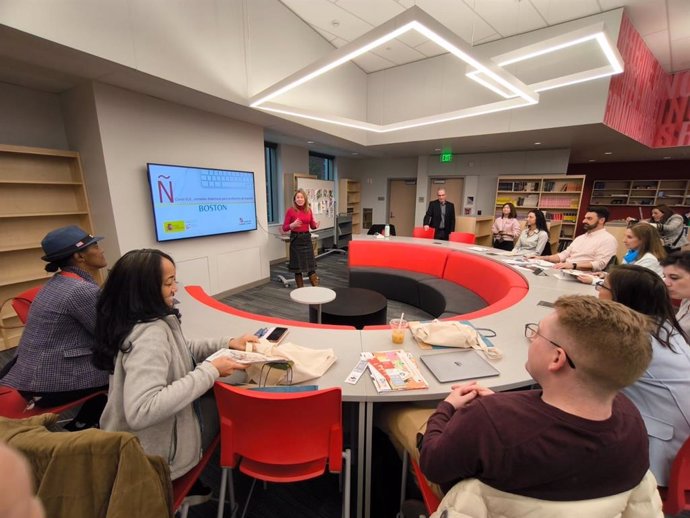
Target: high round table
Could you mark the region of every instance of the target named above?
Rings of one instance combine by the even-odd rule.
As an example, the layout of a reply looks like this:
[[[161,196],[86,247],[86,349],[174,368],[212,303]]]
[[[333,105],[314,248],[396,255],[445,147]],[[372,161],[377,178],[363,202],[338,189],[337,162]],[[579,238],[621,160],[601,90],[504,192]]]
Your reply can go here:
[[[295,289],[290,292],[290,298],[294,301],[302,304],[306,304],[310,305],[310,317],[314,305],[317,306],[316,313],[316,323],[322,323],[322,304],[328,303],[334,300],[336,296],[336,292],[330,288],[310,286],[311,287],[303,287]]]

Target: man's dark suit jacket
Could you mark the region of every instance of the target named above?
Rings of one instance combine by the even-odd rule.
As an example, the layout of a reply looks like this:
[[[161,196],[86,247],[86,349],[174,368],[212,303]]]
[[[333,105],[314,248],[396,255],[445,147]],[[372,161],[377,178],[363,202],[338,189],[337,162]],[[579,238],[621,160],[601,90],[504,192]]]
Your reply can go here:
[[[430,203],[422,224],[435,228],[435,233],[434,238],[448,240],[449,233],[455,230],[455,215],[453,203],[446,201],[445,223],[444,228],[440,228],[441,214],[441,203],[437,200],[430,202]]]

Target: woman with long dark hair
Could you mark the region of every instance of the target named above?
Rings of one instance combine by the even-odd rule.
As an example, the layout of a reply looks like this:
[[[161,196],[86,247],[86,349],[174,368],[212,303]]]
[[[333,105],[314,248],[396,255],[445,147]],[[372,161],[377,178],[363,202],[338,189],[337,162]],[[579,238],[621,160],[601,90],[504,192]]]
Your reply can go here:
[[[645,422],[649,438],[650,468],[661,486],[667,486],[672,462],[677,452],[690,434],[690,347],[687,342],[688,338],[675,317],[665,284],[659,276],[651,270],[637,265],[623,265],[613,269],[597,288],[601,299],[613,300],[649,317],[653,356],[650,365],[638,381],[622,390],[638,408]],[[610,361],[619,361],[613,357]]]
[[[177,287],[175,264],[170,256],[159,250],[142,249],[128,252],[119,259],[111,271],[97,304],[96,337],[93,359],[96,366],[111,373],[108,400],[100,421],[102,429],[110,431],[127,431],[136,434],[147,454],[163,456],[170,465],[172,479],[176,479],[197,464],[201,454],[218,432],[218,418],[213,397],[202,397],[210,390],[217,379],[247,367],[226,357],[218,357],[210,361],[203,361],[212,353],[228,347],[244,351],[257,338],[248,334],[239,338],[220,337],[215,339],[189,340],[184,337],[180,324],[180,313],[174,306]]]
[[[520,235],[520,225],[517,219],[517,213],[513,203],[505,203],[502,207],[500,215],[495,220],[492,226],[493,242],[493,247],[509,251],[513,249],[515,239]]]
[[[683,217],[679,214],[677,214],[669,207],[665,204],[661,204],[652,208],[650,220],[641,222],[654,226],[660,234],[663,240],[664,247],[668,254],[677,251],[688,242],[686,235],[687,231]]]
[[[302,273],[306,271],[312,286],[319,286],[319,279],[316,273],[316,262],[312,246],[311,229],[318,229],[319,223],[314,218],[306,192],[302,189],[298,189],[293,196],[293,205],[287,209],[282,228],[284,232],[290,232],[290,242],[289,249],[290,253],[289,264],[289,270],[294,273],[297,288],[303,287],[304,283]]]
[[[680,308],[676,316],[681,326],[685,331],[687,336],[690,337],[690,251],[672,253],[660,262],[663,269],[664,281],[672,298],[681,300]]]
[[[549,235],[546,219],[542,211],[538,209],[533,209],[527,213],[525,229],[521,232],[513,250],[516,253],[532,255],[550,255],[550,250],[544,254],[544,250],[548,242]]]

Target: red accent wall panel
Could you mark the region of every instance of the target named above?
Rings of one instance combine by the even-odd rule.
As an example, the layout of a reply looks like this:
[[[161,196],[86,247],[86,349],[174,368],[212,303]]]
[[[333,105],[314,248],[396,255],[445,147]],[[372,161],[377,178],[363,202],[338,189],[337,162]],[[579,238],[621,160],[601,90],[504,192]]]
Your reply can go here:
[[[690,146],[690,70],[674,74],[669,80],[664,92],[664,97],[658,111],[657,122],[657,130],[653,143],[653,147],[669,147]]]
[[[606,110],[603,123],[611,128],[652,148],[655,139],[658,115],[671,83],[671,78],[662,68],[647,47],[642,38],[629,21],[628,16],[623,16],[617,45],[624,62],[624,72],[612,77],[610,82]]]

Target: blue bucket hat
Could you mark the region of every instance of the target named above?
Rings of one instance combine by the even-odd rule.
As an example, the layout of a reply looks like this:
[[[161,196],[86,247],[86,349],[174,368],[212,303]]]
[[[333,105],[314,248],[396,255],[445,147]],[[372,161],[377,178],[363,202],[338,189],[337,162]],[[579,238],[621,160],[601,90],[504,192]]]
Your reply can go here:
[[[71,225],[56,229],[48,233],[40,243],[45,254],[41,259],[48,262],[58,261],[70,256],[74,253],[80,251],[104,238],[100,236],[94,236],[88,233],[76,225]]]

